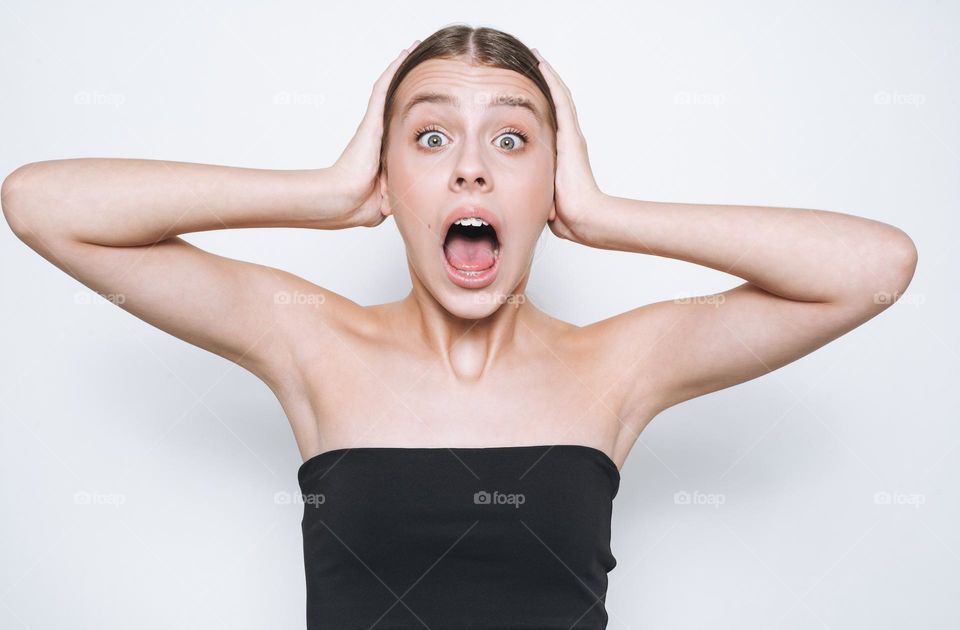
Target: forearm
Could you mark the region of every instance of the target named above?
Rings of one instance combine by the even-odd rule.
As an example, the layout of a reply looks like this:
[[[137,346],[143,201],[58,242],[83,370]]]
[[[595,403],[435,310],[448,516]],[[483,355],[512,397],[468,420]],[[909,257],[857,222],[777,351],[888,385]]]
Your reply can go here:
[[[84,158],[32,163],[18,169],[4,182],[3,207],[12,226],[16,222],[25,232],[37,231],[102,245],[123,246],[150,244],[179,234],[217,229],[253,227],[307,227],[325,229],[344,228],[341,210],[336,210],[337,185],[328,169],[287,171],[254,169],[204,164],[132,159]]]
[[[593,207],[578,239],[593,247],[650,254],[693,262],[735,275],[779,296],[802,301],[840,301],[852,295],[859,297],[874,291],[896,291],[912,275],[917,253],[911,240],[900,229],[884,223],[851,215],[821,210],[774,207],[694,204],[642,201],[604,195],[598,205]]]

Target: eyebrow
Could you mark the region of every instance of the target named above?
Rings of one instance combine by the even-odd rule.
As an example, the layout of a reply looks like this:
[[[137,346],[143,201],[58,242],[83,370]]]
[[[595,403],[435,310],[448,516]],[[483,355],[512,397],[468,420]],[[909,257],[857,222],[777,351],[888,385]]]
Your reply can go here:
[[[412,97],[403,109],[401,116],[401,122],[406,120],[413,108],[417,105],[423,103],[430,103],[451,106],[460,108],[460,98],[444,93],[430,91],[419,93]],[[529,111],[540,124],[544,123],[543,118],[534,104],[524,96],[517,95],[495,94],[485,106],[489,108],[501,106],[516,107]]]

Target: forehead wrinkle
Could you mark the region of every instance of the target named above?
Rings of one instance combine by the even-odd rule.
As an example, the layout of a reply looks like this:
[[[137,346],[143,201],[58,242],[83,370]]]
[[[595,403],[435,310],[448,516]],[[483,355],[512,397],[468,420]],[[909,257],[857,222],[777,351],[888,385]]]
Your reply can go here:
[[[404,107],[400,118],[402,122],[406,121],[412,109],[416,106],[423,103],[430,103],[454,107],[459,109],[461,105],[461,99],[457,96],[435,91],[426,91],[415,94]],[[498,107],[513,107],[530,112],[539,123],[543,124],[544,120],[533,102],[525,96],[497,94],[492,97],[492,102],[483,104],[485,108]]]

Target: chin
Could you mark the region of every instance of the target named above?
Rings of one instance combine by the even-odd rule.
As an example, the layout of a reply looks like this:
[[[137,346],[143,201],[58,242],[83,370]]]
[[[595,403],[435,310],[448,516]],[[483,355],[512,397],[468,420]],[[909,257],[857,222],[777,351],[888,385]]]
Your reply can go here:
[[[508,301],[509,296],[496,291],[493,287],[477,290],[465,290],[454,286],[453,290],[447,289],[439,301],[448,312],[461,319],[478,320],[486,318],[493,314]]]
[[[518,308],[527,298],[522,292],[522,287],[526,284],[525,277],[515,281],[511,274],[511,266],[507,265],[501,270],[499,256],[494,271],[494,278],[481,288],[465,288],[460,280],[452,277],[450,268],[444,268],[440,274],[434,276],[438,284],[433,285],[439,289],[432,293],[439,303],[451,314],[462,319],[479,320],[493,315],[500,307]],[[519,288],[521,293],[517,294]]]

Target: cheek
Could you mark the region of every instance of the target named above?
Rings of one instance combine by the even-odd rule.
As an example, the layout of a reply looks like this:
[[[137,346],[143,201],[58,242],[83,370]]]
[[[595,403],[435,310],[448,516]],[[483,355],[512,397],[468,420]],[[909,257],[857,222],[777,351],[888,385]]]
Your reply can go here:
[[[446,179],[440,169],[424,169],[421,164],[414,161],[400,159],[390,165],[391,169],[386,185],[386,193],[398,228],[407,245],[417,247],[423,244],[433,245],[436,238],[437,224],[444,211],[444,204],[449,203],[447,196]]]
[[[509,205],[538,220],[546,220],[553,202],[554,190],[554,170],[551,162],[547,159],[528,162],[521,168],[513,169],[501,176],[501,181],[505,185],[500,187],[502,193],[509,187],[508,197],[501,197],[510,200]]]

